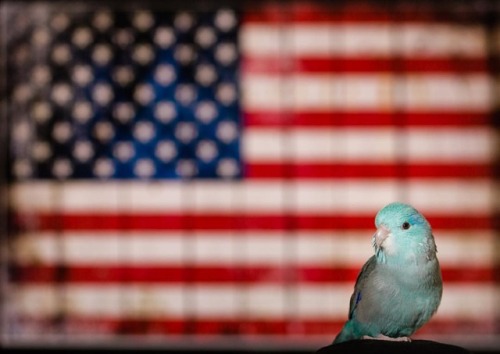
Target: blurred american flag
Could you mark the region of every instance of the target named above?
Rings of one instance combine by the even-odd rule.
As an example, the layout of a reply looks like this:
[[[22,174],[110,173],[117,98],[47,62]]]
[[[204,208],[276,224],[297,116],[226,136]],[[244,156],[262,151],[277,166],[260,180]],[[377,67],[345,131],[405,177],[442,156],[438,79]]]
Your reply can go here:
[[[313,2],[281,4],[260,3],[242,8],[195,9],[163,9],[135,6],[122,11],[112,6],[25,4],[7,2],[2,9],[5,40],[9,134],[10,212],[8,267],[3,335],[6,342],[64,338],[200,338],[235,340],[329,343],[347,317],[349,299],[358,270],[372,252],[370,244],[375,212],[391,200],[409,201],[428,217],[434,229],[445,284],[443,301],[436,316],[418,335],[497,337],[499,316],[494,223],[498,196],[493,173],[497,137],[491,122],[496,98],[491,67],[491,29],[468,12],[438,11],[431,6],[417,11],[409,5],[390,8],[360,2],[335,7]]]

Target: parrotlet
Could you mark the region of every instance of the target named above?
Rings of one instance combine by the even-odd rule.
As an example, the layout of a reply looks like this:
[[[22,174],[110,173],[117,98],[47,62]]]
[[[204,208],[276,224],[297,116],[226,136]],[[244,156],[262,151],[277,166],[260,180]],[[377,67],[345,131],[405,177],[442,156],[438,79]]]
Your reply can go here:
[[[397,202],[387,205],[378,212],[375,219],[377,230],[371,239],[375,254],[364,264],[356,280],[354,291],[350,299],[348,319],[341,331],[335,338],[334,343],[338,343],[356,339],[374,339],[410,341],[410,336],[427,322],[437,310],[442,296],[442,278],[439,263],[436,255],[437,250],[431,227],[426,218],[410,205]]]

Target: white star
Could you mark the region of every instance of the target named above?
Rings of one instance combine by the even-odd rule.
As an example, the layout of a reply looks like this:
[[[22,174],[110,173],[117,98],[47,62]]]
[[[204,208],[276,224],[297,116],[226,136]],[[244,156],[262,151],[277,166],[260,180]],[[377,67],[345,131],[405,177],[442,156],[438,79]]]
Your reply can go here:
[[[19,178],[26,178],[31,176],[33,172],[32,164],[31,163],[28,159],[18,159],[20,160],[16,160],[13,167],[13,171],[15,175]]]
[[[131,142],[127,141],[122,141],[124,142],[117,142],[114,147],[113,151],[113,155],[120,161],[122,162],[126,162],[130,160],[135,154],[135,150],[133,145]]]
[[[172,83],[176,78],[176,74],[174,69],[172,65],[166,64],[161,64],[157,66],[154,77],[156,82],[163,86],[166,86]]]
[[[59,122],[55,124],[54,124],[52,133],[53,137],[57,142],[61,143],[65,143],[71,138],[73,134],[73,130],[71,124],[66,121],[62,121],[64,122]]]
[[[46,48],[49,44],[52,38],[50,32],[47,28],[43,27],[38,27],[33,31],[32,42],[33,45],[38,48]]]
[[[51,27],[57,32],[61,32],[65,30],[68,26],[70,22],[69,17],[65,14],[61,13],[57,13],[52,19],[50,23]]]
[[[88,101],[78,101],[74,103],[72,114],[74,119],[78,121],[80,124],[84,124],[88,122],[92,117],[94,113],[93,110],[91,103]]]
[[[113,23],[113,19],[111,13],[108,11],[104,10],[96,13],[93,20],[93,26],[100,31],[103,32],[107,30],[111,27]]]
[[[114,97],[114,94],[111,86],[107,83],[97,83],[94,87],[92,91],[92,97],[95,102],[101,106],[105,106],[109,104]]]
[[[33,104],[31,112],[31,116],[37,123],[42,124],[48,121],[52,114],[52,108],[48,102],[44,101],[40,101]]]
[[[32,75],[32,81],[38,86],[44,86],[48,84],[52,78],[52,75],[50,70],[48,66],[46,65],[37,65],[33,68]]]
[[[113,111],[113,115],[120,123],[125,124],[129,122],[134,118],[135,114],[135,109],[132,103],[128,102],[118,102],[114,107]]]
[[[13,98],[16,103],[24,104],[31,99],[33,95],[33,91],[30,85],[26,84],[20,84],[14,88],[13,94]]]
[[[173,142],[169,140],[163,140],[158,143],[156,148],[155,151],[155,155],[162,161],[166,163],[171,161],[176,157],[177,153],[177,149],[174,142]]]
[[[91,142],[87,140],[79,140],[75,142],[73,149],[73,155],[77,160],[81,162],[85,162],[89,161],[92,157],[94,153],[94,149]]]
[[[186,84],[179,84],[176,89],[175,96],[176,100],[178,101],[185,106],[189,105],[191,103],[195,100],[196,96],[196,92],[194,87],[192,86],[194,85]]]
[[[222,64],[223,65],[228,65],[232,63],[236,60],[237,56],[237,53],[235,45],[231,43],[222,43],[217,46],[215,53],[215,56],[218,62]]]
[[[222,83],[218,86],[216,96],[219,101],[220,102],[226,106],[231,104],[235,101],[236,97],[236,89],[233,84],[229,83]]]
[[[59,106],[63,106],[67,104],[73,97],[73,92],[70,86],[66,83],[59,83],[54,85],[52,89],[51,96],[55,103],[59,105]]]
[[[155,33],[154,40],[154,41],[160,48],[164,49],[168,48],[173,44],[175,40],[175,36],[172,29],[168,27],[158,27]]]
[[[228,158],[224,158],[219,161],[216,172],[219,176],[223,177],[227,177],[227,178],[236,176],[239,172],[240,170],[238,164],[235,159]]]
[[[151,122],[147,121],[140,121],[135,124],[133,134],[136,139],[143,143],[147,143],[153,139],[155,132],[154,126]]]
[[[138,11],[133,18],[133,24],[140,32],[144,32],[146,31],[153,26],[154,22],[154,19],[150,11]]]
[[[106,121],[100,121],[102,122],[97,122],[94,127],[94,136],[100,141],[104,143],[110,141],[114,136],[115,132],[113,127],[112,124]]]
[[[131,83],[134,79],[135,75],[131,66],[119,66],[114,69],[112,76],[113,76],[113,80],[119,84],[121,86],[125,86]]]
[[[32,134],[32,129],[31,124],[27,121],[24,120],[14,125],[13,130],[13,140],[17,142],[25,142],[27,141],[31,138]]]
[[[220,30],[225,32],[229,31],[233,28],[234,28],[237,22],[236,17],[234,13],[234,11],[227,9],[222,9],[217,12],[215,19],[215,24]]]
[[[196,137],[198,133],[196,128],[194,124],[193,123],[185,122],[181,122],[177,124],[175,131],[175,135],[178,140],[186,144],[190,142]]]
[[[229,143],[233,141],[237,138],[238,134],[238,128],[235,122],[231,121],[222,121],[217,125],[216,135],[219,140],[225,143]]]
[[[214,102],[206,100],[207,101],[201,101],[197,106],[195,111],[195,115],[198,120],[202,122],[207,124],[209,123],[217,116],[218,112],[217,108]]]
[[[113,40],[119,47],[124,48],[131,44],[134,40],[134,36],[129,29],[125,28],[116,31],[113,36]]]
[[[156,118],[157,119],[161,122],[165,124],[169,123],[176,117],[177,113],[176,108],[173,102],[167,101],[161,101],[156,105],[154,114]]]
[[[211,46],[215,43],[216,39],[216,36],[214,31],[213,28],[207,26],[203,26],[198,29],[196,33],[195,38],[196,42],[203,48],[207,48]]]
[[[178,161],[176,168],[176,172],[179,176],[184,177],[191,177],[198,173],[198,170],[196,165],[194,161],[192,160],[183,159]]]
[[[74,31],[72,39],[73,44],[81,49],[83,49],[87,47],[91,42],[93,40],[93,36],[91,30],[87,27],[79,27]]]
[[[71,60],[71,52],[69,46],[66,44],[58,44],[53,48],[51,57],[54,62],[59,65],[63,65],[67,63]]]
[[[79,64],[80,65],[75,65],[72,72],[72,81],[76,83],[77,85],[81,86],[85,86],[90,83],[93,79],[94,78],[93,73],[91,67],[87,65],[83,65]]]
[[[134,167],[134,174],[140,177],[145,178],[150,177],[155,174],[156,170],[154,163],[151,159],[139,159],[136,163]]]
[[[152,46],[148,44],[139,44],[135,46],[135,47],[132,54],[132,57],[134,61],[141,65],[146,65],[150,63],[154,58],[154,52]]]
[[[145,83],[137,85],[136,89],[134,93],[134,100],[138,103],[144,106],[148,104],[155,98],[155,94],[153,88],[150,84],[143,84]]]
[[[179,44],[175,49],[174,56],[177,61],[183,65],[187,65],[191,63],[195,59],[196,55],[194,50],[192,46],[188,44]]]
[[[33,144],[32,151],[32,155],[34,159],[38,162],[43,162],[47,160],[52,155],[52,151],[51,147],[49,143],[45,141],[37,141]]]
[[[101,66],[104,66],[108,64],[112,58],[113,53],[112,52],[110,46],[106,44],[97,44],[94,48],[92,55],[92,60],[97,64]]]
[[[209,162],[213,160],[217,155],[218,154],[218,150],[216,145],[213,141],[209,140],[203,140],[198,143],[196,150],[196,154],[198,158],[205,162]]]
[[[194,23],[194,18],[192,14],[185,12],[181,12],[175,17],[174,22],[174,24],[177,29],[184,32],[188,31],[193,25]]]
[[[196,71],[195,78],[197,82],[204,86],[208,86],[210,85],[217,80],[217,73],[214,67],[214,66],[207,64],[201,64],[196,67]]]
[[[69,176],[73,173],[73,167],[70,160],[65,158],[62,158],[55,160],[52,167],[52,173],[55,177],[63,179],[68,177]]]
[[[100,158],[96,160],[94,164],[93,171],[95,175],[101,178],[107,178],[113,175],[115,171],[115,168],[112,160],[108,158]]]

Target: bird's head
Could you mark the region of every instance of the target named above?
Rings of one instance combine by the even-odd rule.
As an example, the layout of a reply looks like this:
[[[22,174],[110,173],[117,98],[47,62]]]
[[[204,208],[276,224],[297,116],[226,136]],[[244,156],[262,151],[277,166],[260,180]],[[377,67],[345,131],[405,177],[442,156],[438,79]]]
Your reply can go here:
[[[375,223],[377,230],[373,237],[372,241],[375,251],[378,260],[384,262],[392,261],[399,262],[404,262],[413,261],[417,262],[434,258],[436,253],[436,248],[430,224],[423,215],[410,205],[402,203],[396,202],[387,205],[378,212],[375,219]]]

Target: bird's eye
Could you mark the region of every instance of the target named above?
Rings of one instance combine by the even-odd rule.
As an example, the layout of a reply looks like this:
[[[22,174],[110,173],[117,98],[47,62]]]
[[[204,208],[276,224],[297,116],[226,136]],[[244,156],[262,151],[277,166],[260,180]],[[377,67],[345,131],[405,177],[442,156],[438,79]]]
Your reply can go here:
[[[402,225],[402,229],[407,230],[410,228],[410,224],[408,222],[404,222]]]

